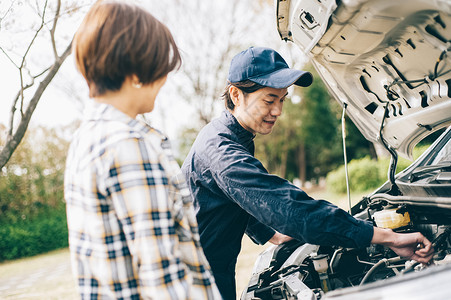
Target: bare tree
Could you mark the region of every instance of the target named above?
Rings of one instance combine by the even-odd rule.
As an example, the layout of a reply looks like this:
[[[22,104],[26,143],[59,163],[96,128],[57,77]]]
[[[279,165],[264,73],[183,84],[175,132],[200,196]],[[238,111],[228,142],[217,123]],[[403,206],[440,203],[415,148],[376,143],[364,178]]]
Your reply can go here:
[[[172,105],[164,105],[161,114],[165,122],[180,123],[180,118],[174,119],[174,115],[179,116],[182,109],[185,118],[190,120],[191,126],[197,128],[209,122],[220,110],[222,103],[217,100],[226,84],[227,72],[231,58],[238,52],[250,46],[269,46],[277,49],[283,44],[276,32],[274,9],[270,1],[234,0],[218,0],[212,1],[192,0],[188,1],[174,0],[159,1],[155,0],[140,1],[153,14],[170,28],[180,48],[183,59],[182,68],[168,81],[167,88],[169,95],[159,96],[169,98]],[[75,14],[82,8],[87,8],[94,0],[71,1],[51,0],[12,0],[0,3],[0,34],[11,30],[12,25],[20,28],[21,33],[27,32],[27,36],[23,35],[8,44],[0,41],[0,54],[7,58],[17,71],[20,83],[10,108],[10,120],[7,126],[5,142],[0,145],[0,169],[6,164],[23,137],[34,111],[44,92],[52,81],[52,87],[56,83],[53,79],[70,53],[72,36],[76,28],[66,29],[67,20]],[[32,9],[34,22],[17,15],[17,10],[26,6]],[[44,60],[32,50],[43,46],[44,41],[48,44]],[[64,90],[73,97],[76,93],[70,92],[72,84],[64,82],[57,89]],[[19,19],[27,26],[13,21]],[[188,111],[181,107],[180,103],[188,107]],[[65,23],[61,21],[62,16],[66,16]],[[22,46],[17,47],[18,39]],[[169,109],[175,109],[169,115]],[[62,37],[61,32],[67,35]]]
[[[217,0],[213,1],[193,0],[188,1],[176,0],[168,0],[166,1],[145,1],[145,6],[169,27],[175,38],[182,55],[183,62],[179,71],[175,73],[168,83],[173,93],[172,98],[176,97],[189,106],[187,113],[193,127],[201,127],[211,120],[224,105],[218,100],[226,84],[227,74],[231,58],[236,54],[250,46],[263,46],[276,47],[280,39],[276,33],[275,18],[272,5],[266,1],[236,0]]]
[[[36,107],[43,94],[62,65],[71,52],[72,34],[67,38],[67,33],[63,33],[66,37],[57,36],[56,31],[62,17],[70,16],[79,11],[80,6],[87,5],[78,3],[77,5],[65,3],[64,9],[61,0],[49,1],[19,1],[12,0],[8,3],[3,3],[0,12],[0,29],[4,32],[11,30],[17,32],[10,32],[10,44],[4,43],[0,44],[0,51],[15,68],[18,74],[20,84],[18,91],[15,95],[10,108],[10,118],[6,133],[6,141],[0,149],[0,169],[6,164],[23,138]],[[41,60],[42,56],[37,49],[41,48],[45,41],[52,55]],[[20,25],[14,22],[18,18],[22,21]],[[23,38],[23,33],[27,34],[28,38]],[[32,26],[26,29],[24,26]],[[25,44],[21,43],[26,40]]]

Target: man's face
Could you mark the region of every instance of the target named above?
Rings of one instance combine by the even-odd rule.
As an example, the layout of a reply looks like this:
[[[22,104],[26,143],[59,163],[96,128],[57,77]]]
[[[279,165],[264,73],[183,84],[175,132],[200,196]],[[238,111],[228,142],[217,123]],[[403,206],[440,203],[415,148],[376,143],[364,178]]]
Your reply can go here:
[[[232,113],[241,125],[247,130],[253,133],[268,134],[270,133],[277,119],[282,113],[283,102],[287,94],[287,89],[278,89],[266,87],[251,93],[250,93],[245,96],[241,90],[230,90],[232,99],[234,97],[235,108]]]

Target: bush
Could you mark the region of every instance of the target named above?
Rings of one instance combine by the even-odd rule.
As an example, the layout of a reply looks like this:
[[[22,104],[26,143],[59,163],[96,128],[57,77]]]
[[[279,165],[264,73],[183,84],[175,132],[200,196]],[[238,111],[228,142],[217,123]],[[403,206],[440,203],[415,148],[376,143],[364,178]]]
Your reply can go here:
[[[368,157],[365,158],[351,161],[348,165],[349,184],[352,191],[365,191],[379,185],[385,181],[383,179],[381,182],[380,169],[376,160],[372,160]],[[326,178],[328,190],[335,193],[346,193],[347,189],[346,185],[345,168],[346,167],[343,166],[329,173]]]
[[[348,163],[348,170],[350,190],[354,192],[363,192],[375,189],[388,180],[388,172],[390,161],[389,157],[377,160],[370,159],[368,156],[361,159],[353,160]],[[335,193],[347,193],[346,186],[345,170],[344,165],[329,173],[326,179],[328,190]],[[406,159],[400,158],[398,161],[396,172],[398,173],[408,167],[412,162]],[[418,158],[428,147],[428,145],[415,148],[413,153],[414,159]]]
[[[16,150],[8,163],[0,171],[0,261],[35,255],[52,250],[68,246],[68,237],[63,187],[65,159],[69,142],[64,138],[64,134],[59,133],[53,129],[40,128],[30,128],[24,139]]]
[[[65,210],[61,209],[43,213],[35,218],[26,220],[12,224],[0,224],[0,261],[7,260],[36,255],[56,249],[63,248],[68,246],[68,234]]]

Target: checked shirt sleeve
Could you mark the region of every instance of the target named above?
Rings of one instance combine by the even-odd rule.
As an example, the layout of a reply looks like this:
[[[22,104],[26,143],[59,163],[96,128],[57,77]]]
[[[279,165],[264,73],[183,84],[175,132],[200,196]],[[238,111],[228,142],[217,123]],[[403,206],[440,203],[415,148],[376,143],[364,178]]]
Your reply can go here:
[[[142,139],[135,139],[131,138],[120,142],[115,146],[113,158],[106,183],[106,189],[110,196],[118,218],[121,224],[125,239],[133,261],[134,272],[138,274],[138,283],[141,297],[146,298],[156,297],[160,299],[190,299],[190,286],[187,281],[188,276],[186,267],[177,255],[177,236],[175,231],[172,204],[168,196],[168,179],[162,166],[158,159],[158,155],[147,142]],[[114,251],[114,243],[111,247]]]

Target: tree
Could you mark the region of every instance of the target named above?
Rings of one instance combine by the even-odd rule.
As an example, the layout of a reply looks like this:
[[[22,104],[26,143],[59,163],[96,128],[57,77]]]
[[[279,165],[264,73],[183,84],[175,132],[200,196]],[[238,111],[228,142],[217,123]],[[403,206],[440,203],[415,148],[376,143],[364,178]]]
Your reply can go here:
[[[333,108],[337,103],[332,99],[320,78],[315,72],[312,73],[315,74],[313,83],[309,88],[303,89],[303,100],[300,104],[302,112],[300,116],[302,121],[300,129],[304,148],[304,153],[298,151],[298,158],[305,163],[300,165],[300,168],[306,168],[305,173],[308,178],[318,178],[324,176],[335,167],[341,160],[340,134],[339,117],[334,113]]]
[[[182,64],[180,70],[169,76],[173,77],[167,83],[160,98],[170,99],[172,106],[183,107],[184,115],[189,115],[190,126],[198,129],[209,122],[213,117],[217,116],[223,105],[219,99],[225,86],[230,61],[234,55],[250,46],[261,46],[278,47],[282,42],[277,34],[273,9],[273,4],[267,1],[237,0],[223,0],[209,1],[195,0],[189,1],[169,0],[167,1],[147,1],[142,3],[158,18],[169,27],[177,43],[182,55]]]
[[[76,5],[72,3],[64,3],[60,0],[50,1],[12,1],[2,3],[0,14],[0,29],[4,41],[0,46],[0,51],[17,71],[18,81],[18,91],[15,95],[11,104],[9,125],[7,123],[6,138],[4,144],[0,149],[0,170],[7,163],[24,136],[34,111],[41,98],[66,59],[70,55],[73,30],[58,32],[57,28],[63,20],[69,21],[81,8],[88,6],[84,1],[78,1]],[[22,20],[17,24],[15,20]]]
[[[271,134],[267,135],[258,135],[255,140],[256,150],[256,157],[263,161],[266,167],[271,173],[275,173],[282,177],[292,179],[297,177],[297,172],[293,172],[293,169],[289,167],[296,161],[293,157],[292,153],[302,142],[300,128],[302,121],[299,117],[301,112],[299,103],[293,99],[299,99],[299,95],[295,95],[287,97],[284,102],[283,113],[279,118]]]
[[[180,99],[177,103],[173,102],[172,107],[179,107],[183,105],[184,116],[179,116],[179,120],[189,115],[189,122],[180,133],[177,138],[181,140],[182,145],[192,145],[193,130],[197,132],[214,117],[218,116],[224,105],[220,98],[225,88],[229,65],[233,56],[251,46],[262,46],[271,47],[279,51],[288,60],[291,66],[295,61],[299,66],[307,61],[300,50],[291,44],[287,44],[281,40],[277,33],[273,3],[269,1],[234,0],[200,1],[188,1],[172,0],[172,4],[177,2],[176,9],[184,12],[161,17],[164,23],[169,26],[174,35],[182,54],[183,60],[181,68],[168,82],[169,88],[173,93],[172,97],[165,97],[171,99]],[[188,147],[181,149],[180,157],[185,157]],[[170,119],[172,111],[164,115]],[[158,11],[162,11],[159,6],[153,8]],[[165,1],[164,5],[168,5]]]
[[[64,209],[63,192],[63,178],[65,163],[66,153],[70,144],[65,137],[64,131],[72,131],[74,126],[72,125],[65,128],[58,129],[41,127],[30,128],[25,135],[23,141],[12,156],[10,161],[0,172],[0,223],[14,223],[23,219],[32,218],[48,210]]]
[[[325,175],[336,163],[337,151],[340,152],[340,148],[336,146],[338,140],[337,131],[338,120],[330,106],[334,104],[323,83],[311,67],[307,67],[314,75],[313,84],[308,88],[292,87],[284,104],[283,113],[279,118],[275,127],[270,135],[256,137],[256,156],[263,160],[269,171],[291,180],[298,177],[302,182]]]
[[[33,255],[68,246],[65,203],[63,199],[63,186],[65,159],[69,143],[66,138],[67,134],[66,130],[72,132],[74,127],[60,128],[31,127],[26,133],[21,144],[17,148],[7,165],[0,170],[0,261]]]
[[[314,76],[313,84],[306,88],[295,87],[290,93],[285,102],[282,114],[270,135],[256,137],[256,154],[264,163],[268,170],[290,180],[298,178],[304,183],[309,180],[315,180],[321,177],[325,177],[327,173],[342,164],[343,158],[341,131],[340,123],[342,110],[338,103],[330,96],[325,86],[317,74],[311,67],[307,65],[304,69],[309,70]],[[350,121],[346,120],[348,159],[360,158],[370,154],[371,144],[360,133]]]

